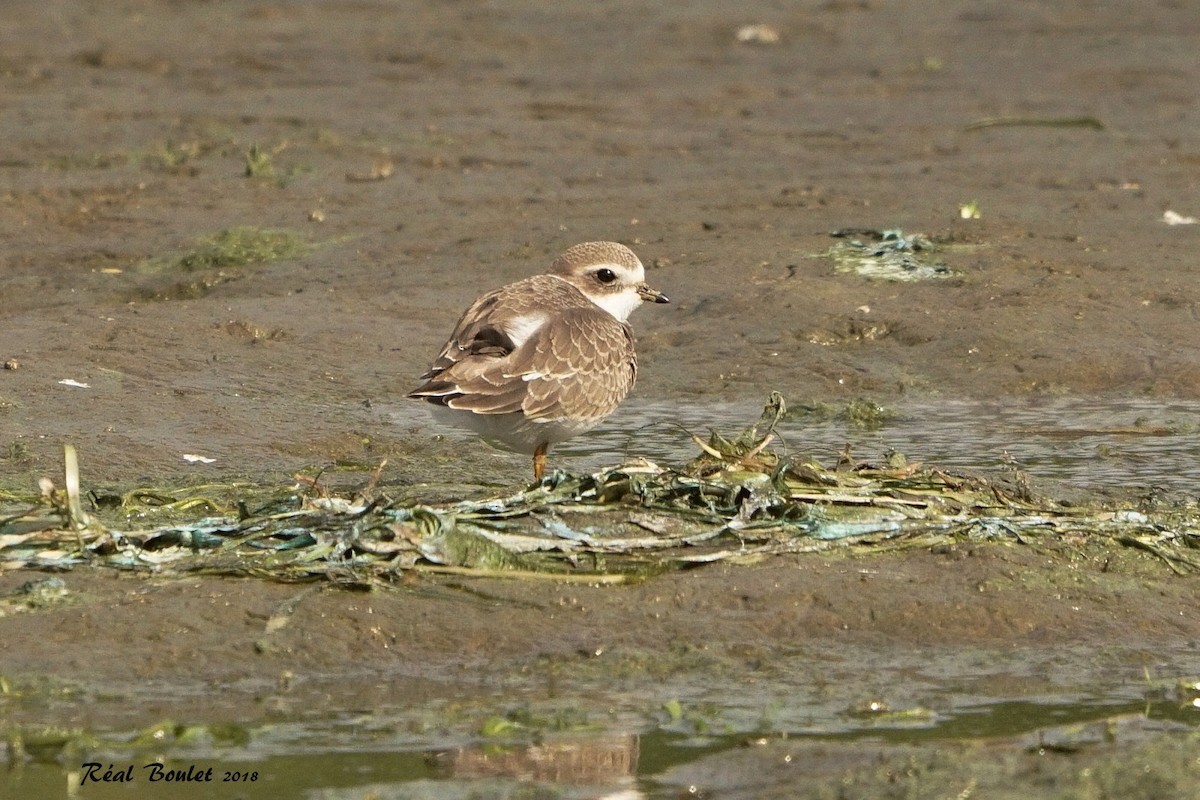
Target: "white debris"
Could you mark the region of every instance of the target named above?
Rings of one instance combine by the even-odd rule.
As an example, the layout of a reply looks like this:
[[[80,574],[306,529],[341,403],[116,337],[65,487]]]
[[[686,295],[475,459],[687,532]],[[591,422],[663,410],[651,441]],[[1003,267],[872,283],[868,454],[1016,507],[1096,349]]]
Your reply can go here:
[[[752,24],[740,27],[736,34],[736,38],[739,43],[773,44],[780,42],[780,36],[777,30],[770,25],[762,24]]]
[[[1198,220],[1194,217],[1186,216],[1181,215],[1171,210],[1166,210],[1163,215],[1163,221],[1168,225],[1184,225],[1197,224]]]
[[[72,387],[81,388],[91,388],[89,384],[76,381],[72,379],[63,379],[58,382],[59,384]]]
[[[190,463],[201,463],[208,464],[215,463],[216,459],[194,454],[183,454],[182,459]]]

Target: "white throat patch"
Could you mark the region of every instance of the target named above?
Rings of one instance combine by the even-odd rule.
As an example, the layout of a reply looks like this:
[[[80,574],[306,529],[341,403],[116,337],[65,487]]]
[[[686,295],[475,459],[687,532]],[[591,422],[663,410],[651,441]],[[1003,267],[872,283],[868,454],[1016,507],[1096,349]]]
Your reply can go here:
[[[626,322],[632,311],[641,306],[642,300],[636,288],[631,286],[618,293],[598,295],[588,295],[589,299],[621,322]]]

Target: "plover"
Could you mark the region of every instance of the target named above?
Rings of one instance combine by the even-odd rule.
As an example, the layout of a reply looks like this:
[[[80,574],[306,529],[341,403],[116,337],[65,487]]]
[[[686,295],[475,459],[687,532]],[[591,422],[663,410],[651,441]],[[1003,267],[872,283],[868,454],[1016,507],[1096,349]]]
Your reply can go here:
[[[512,283],[480,297],[463,313],[444,348],[421,378],[424,383],[407,396],[432,403],[443,421],[473,430],[491,442],[533,456],[534,480],[542,481],[548,447],[591,429],[611,414],[635,384],[637,365],[633,334],[626,318],[643,302],[668,303],[668,297],[646,285],[644,266],[629,248],[614,242],[587,242],[570,247],[553,262],[549,272]]]

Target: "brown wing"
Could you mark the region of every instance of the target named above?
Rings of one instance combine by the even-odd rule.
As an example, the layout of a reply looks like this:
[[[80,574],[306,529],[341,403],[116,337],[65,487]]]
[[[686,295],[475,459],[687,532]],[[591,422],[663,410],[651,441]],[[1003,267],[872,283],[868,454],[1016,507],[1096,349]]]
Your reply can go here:
[[[631,389],[636,378],[636,358],[631,328],[588,302],[588,307],[568,308],[551,317],[520,346],[501,357],[486,352],[463,357],[441,371],[409,395],[482,414],[523,413],[532,420],[550,420],[567,417],[579,420],[598,420],[610,414]]]
[[[476,357],[504,358],[516,348],[512,335],[512,323],[537,312],[540,307],[558,308],[587,307],[593,305],[577,289],[558,277],[539,275],[507,285],[479,298],[461,316],[444,347],[428,370],[419,377],[424,381],[435,377],[462,359]]]

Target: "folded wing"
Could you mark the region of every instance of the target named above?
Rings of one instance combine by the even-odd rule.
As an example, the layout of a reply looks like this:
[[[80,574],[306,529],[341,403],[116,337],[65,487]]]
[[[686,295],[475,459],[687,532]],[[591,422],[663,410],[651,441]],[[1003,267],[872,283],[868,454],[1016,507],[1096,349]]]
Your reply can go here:
[[[591,303],[560,310],[524,334],[524,341],[516,342],[502,324],[486,323],[464,328],[467,314],[444,351],[424,377],[427,381],[409,396],[481,414],[504,414],[521,412],[533,422],[549,422],[568,417],[577,420],[599,420],[611,413],[631,389],[636,378],[636,359],[631,328]]]

